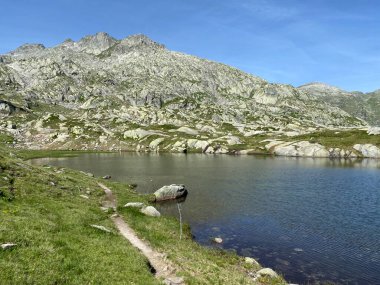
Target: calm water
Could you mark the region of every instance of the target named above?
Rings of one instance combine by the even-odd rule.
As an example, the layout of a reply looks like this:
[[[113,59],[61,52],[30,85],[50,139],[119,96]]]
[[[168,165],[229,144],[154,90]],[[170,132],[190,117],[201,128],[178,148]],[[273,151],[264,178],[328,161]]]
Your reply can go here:
[[[254,257],[265,266],[270,267],[282,273],[289,282],[304,284],[331,282],[342,284],[380,284],[380,161],[368,160],[354,163],[343,160],[282,158],[248,156],[208,155],[177,155],[173,154],[157,155],[127,153],[123,154],[88,154],[73,158],[36,159],[33,163],[45,163],[88,171],[98,175],[112,174],[112,179],[138,184],[138,192],[151,193],[165,184],[180,183],[187,185],[189,194],[185,202],[181,204],[183,219],[190,224],[196,240],[202,244],[212,246],[211,237],[219,236],[223,238],[222,248],[234,250],[241,255]],[[176,204],[164,204],[158,208],[164,213],[178,216]]]

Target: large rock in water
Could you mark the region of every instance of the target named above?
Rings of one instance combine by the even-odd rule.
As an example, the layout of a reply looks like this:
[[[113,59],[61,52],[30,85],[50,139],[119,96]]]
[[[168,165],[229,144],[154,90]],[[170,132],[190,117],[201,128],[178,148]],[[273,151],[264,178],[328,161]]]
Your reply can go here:
[[[159,189],[154,193],[157,202],[158,201],[171,200],[186,196],[187,195],[187,191],[184,185],[180,185],[172,184],[173,185],[168,185],[164,186]]]

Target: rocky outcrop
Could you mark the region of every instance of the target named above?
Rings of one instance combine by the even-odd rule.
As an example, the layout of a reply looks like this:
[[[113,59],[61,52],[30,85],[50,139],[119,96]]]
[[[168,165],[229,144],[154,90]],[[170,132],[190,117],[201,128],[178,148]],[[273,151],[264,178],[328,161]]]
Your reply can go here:
[[[327,102],[331,105],[342,109],[353,116],[361,119],[373,125],[380,125],[380,113],[378,108],[380,101],[380,93],[378,90],[370,93],[354,92],[348,92],[337,87],[322,83],[315,82],[299,86],[298,89],[314,97]]]
[[[161,188],[154,192],[155,197],[156,201],[160,201],[177,199],[186,196],[188,192],[184,185],[171,184],[173,185],[169,185],[161,187]]]
[[[269,140],[269,142],[265,147],[266,149],[276,155],[281,156],[301,157],[338,158],[356,158],[358,155],[352,150],[347,150],[339,148],[332,148],[326,149],[326,147],[320,144],[316,143],[311,143],[307,141],[292,142],[288,142],[273,140]],[[366,157],[368,156],[362,155]]]
[[[380,135],[380,127],[369,127],[367,133],[370,135]]]
[[[311,143],[307,141],[295,142],[275,142],[270,143],[266,145],[266,149],[271,150],[275,155],[284,156],[289,156],[312,157],[329,157],[330,155],[329,151],[327,151],[325,147],[319,144],[315,143]]]
[[[356,150],[364,157],[369,158],[380,158],[380,148],[374,145],[370,144],[356,144],[352,147]]]

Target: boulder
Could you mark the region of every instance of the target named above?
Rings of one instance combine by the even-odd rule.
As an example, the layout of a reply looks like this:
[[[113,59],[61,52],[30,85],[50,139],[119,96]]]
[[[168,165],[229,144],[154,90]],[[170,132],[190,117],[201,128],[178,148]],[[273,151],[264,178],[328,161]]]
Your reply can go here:
[[[159,149],[159,144],[163,142],[164,140],[164,138],[158,138],[156,139],[151,142],[150,141],[149,148],[154,151],[158,151]]]
[[[209,142],[204,140],[190,139],[188,141],[187,139],[187,144],[188,148],[201,149],[203,153],[206,150],[209,145]]]
[[[171,185],[167,185],[162,187],[155,192],[154,193],[157,202],[158,201],[171,200],[186,196],[187,195],[187,191],[184,185],[179,185],[173,184]]]
[[[257,275],[262,276],[267,276],[273,278],[279,277],[278,276],[278,275],[275,271],[270,268],[264,268],[260,270],[257,273]]]
[[[183,127],[185,126],[178,128],[177,130],[178,132],[182,132],[189,135],[197,135],[200,133],[196,130],[188,127]]]
[[[152,206],[146,206],[148,207],[144,207],[139,211],[142,213],[148,216],[156,217],[160,217],[161,215],[157,210],[157,209]]]
[[[259,266],[259,263],[253,258],[249,257],[245,257],[245,263],[253,265],[255,265]]]

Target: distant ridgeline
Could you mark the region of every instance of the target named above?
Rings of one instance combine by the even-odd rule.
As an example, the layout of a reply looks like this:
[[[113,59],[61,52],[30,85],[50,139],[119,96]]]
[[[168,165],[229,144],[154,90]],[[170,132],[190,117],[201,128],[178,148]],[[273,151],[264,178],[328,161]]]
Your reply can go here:
[[[288,147],[285,155],[306,156],[334,156],[339,152],[339,156],[362,156],[363,152],[354,149],[355,144],[370,144],[377,147],[378,136],[367,134],[368,126],[380,126],[380,91],[365,94],[358,92],[351,93],[320,83],[312,83],[296,88],[290,85],[274,84],[226,65],[169,50],[143,35],[133,35],[119,41],[104,32],[75,41],[68,39],[58,46],[47,48],[41,44],[26,44],[7,54],[0,56],[0,131],[14,137],[14,145],[21,147],[60,149],[85,149],[195,152],[218,153],[268,153],[283,154],[284,150],[276,153],[277,146]],[[273,144],[273,140],[278,140],[280,144]],[[310,143],[300,145],[301,140]],[[290,141],[298,144],[289,146]],[[326,146],[323,150],[318,144]],[[370,132],[376,134],[376,128]]]

